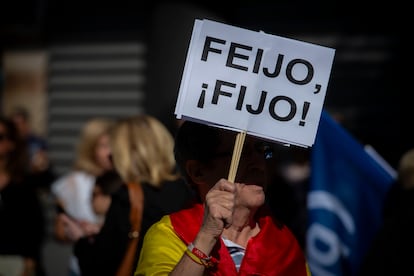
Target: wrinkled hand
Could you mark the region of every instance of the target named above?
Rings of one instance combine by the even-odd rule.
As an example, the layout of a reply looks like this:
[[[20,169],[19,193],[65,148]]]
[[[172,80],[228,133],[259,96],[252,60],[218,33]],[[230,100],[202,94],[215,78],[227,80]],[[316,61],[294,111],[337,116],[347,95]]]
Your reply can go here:
[[[224,229],[229,227],[232,223],[232,219],[236,196],[236,189],[235,184],[230,182],[225,179],[220,179],[206,195],[204,216],[202,225],[201,230],[205,233],[209,234],[217,238],[221,235]]]

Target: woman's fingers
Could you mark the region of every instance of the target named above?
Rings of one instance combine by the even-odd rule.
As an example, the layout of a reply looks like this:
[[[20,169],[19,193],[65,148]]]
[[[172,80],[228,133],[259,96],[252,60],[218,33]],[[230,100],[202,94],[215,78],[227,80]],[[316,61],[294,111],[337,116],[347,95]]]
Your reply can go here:
[[[228,227],[231,225],[235,200],[236,192],[235,184],[228,181],[222,178],[209,192],[206,196],[205,207],[205,213],[203,227],[207,229],[217,236],[221,235],[224,227]]]

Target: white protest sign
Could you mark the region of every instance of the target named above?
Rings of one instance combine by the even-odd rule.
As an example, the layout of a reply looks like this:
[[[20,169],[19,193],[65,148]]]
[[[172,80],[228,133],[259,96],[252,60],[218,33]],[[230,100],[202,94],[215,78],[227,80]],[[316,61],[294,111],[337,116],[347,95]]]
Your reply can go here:
[[[188,120],[195,120],[225,128],[246,132],[253,135],[285,143],[294,144],[305,147],[312,146],[314,142],[325,97],[335,52],[334,49],[309,43],[244,29],[208,20],[196,20],[194,26],[175,110],[176,117]]]

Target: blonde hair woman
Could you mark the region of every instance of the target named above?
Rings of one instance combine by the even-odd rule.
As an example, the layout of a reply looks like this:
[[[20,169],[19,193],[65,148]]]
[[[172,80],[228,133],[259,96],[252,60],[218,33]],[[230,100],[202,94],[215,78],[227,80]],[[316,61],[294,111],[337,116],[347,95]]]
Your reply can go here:
[[[175,161],[173,153],[174,141],[172,136],[165,126],[155,118],[148,115],[139,115],[134,117],[129,118],[119,121],[115,126],[112,132],[111,141],[113,152],[113,162],[115,167],[125,182],[133,182],[138,183],[143,182],[155,187],[159,188],[167,181],[173,181],[179,178],[178,174],[175,170]]]
[[[143,216],[136,255],[135,262],[136,263],[140,249],[143,236],[150,225],[157,221],[164,215],[184,208],[192,197],[191,191],[177,172],[173,151],[174,140],[168,129],[158,119],[146,114],[142,114],[121,119],[115,123],[110,135],[113,165],[125,183],[133,183],[142,187],[144,198]],[[90,275],[115,275],[118,268],[125,254],[129,238],[130,224],[129,216],[131,204],[129,200],[129,193],[127,185],[123,185],[112,197],[111,205],[107,213],[103,227],[97,236],[93,240],[92,244],[88,238],[81,238],[75,246],[75,253],[79,260],[83,276]]]
[[[55,229],[55,234],[58,240],[69,242],[75,242],[80,236],[94,234],[98,232],[102,223],[102,219],[95,214],[92,207],[92,193],[96,177],[104,172],[113,168],[110,157],[111,153],[109,136],[109,132],[113,124],[113,120],[105,118],[97,118],[91,119],[85,123],[81,131],[76,150],[75,160],[73,166],[73,170],[58,178],[52,185],[51,189],[54,196],[56,197],[59,213],[56,218]],[[72,257],[70,261],[70,267],[71,275],[79,275],[79,268],[77,264],[76,258]]]

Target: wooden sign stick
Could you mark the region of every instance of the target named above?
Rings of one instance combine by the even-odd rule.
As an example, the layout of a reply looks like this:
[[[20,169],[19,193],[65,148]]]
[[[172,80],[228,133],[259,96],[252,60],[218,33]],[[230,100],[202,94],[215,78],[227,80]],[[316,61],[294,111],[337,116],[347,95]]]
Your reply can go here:
[[[232,157],[231,164],[228,177],[228,181],[232,182],[234,183],[240,158],[243,147],[246,134],[246,131],[242,131],[237,134]]]

